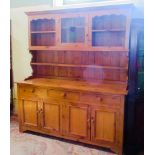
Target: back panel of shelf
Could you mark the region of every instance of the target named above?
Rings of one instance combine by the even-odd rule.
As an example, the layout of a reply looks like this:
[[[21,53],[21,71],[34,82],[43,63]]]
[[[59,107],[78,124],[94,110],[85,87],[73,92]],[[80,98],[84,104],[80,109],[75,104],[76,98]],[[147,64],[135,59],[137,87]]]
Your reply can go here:
[[[38,31],[55,31],[56,29],[55,19],[35,19],[37,20],[32,20],[30,23],[30,30],[31,32]]]
[[[54,46],[56,43],[56,38],[55,40],[56,36],[55,35],[57,34],[53,33],[34,33],[32,34],[31,35],[31,46]]]
[[[126,82],[127,80],[127,71],[128,63],[127,65],[128,59],[126,53],[118,52],[119,53],[113,52],[95,52],[97,51],[92,52],[84,51],[86,52],[60,51],[51,51],[53,52],[45,51],[34,51],[36,52],[32,52],[32,56],[33,56],[31,65],[34,70],[34,72],[35,76],[42,77],[49,77],[47,76],[55,77],[59,77],[75,79],[88,80],[98,80],[102,81],[106,80],[111,81],[119,81]]]

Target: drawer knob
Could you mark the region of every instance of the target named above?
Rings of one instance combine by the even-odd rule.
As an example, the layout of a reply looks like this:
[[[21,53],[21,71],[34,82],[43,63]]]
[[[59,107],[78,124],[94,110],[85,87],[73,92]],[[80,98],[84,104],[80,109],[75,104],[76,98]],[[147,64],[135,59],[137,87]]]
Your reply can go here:
[[[102,97],[98,97],[97,99],[100,103],[101,102],[103,101]]]
[[[67,96],[67,93],[64,93],[64,98],[68,97]]]
[[[94,123],[94,118],[91,118],[91,121],[93,125]]]
[[[102,96],[100,99],[100,102],[104,101],[103,100]]]
[[[35,88],[31,89],[33,90],[28,90],[24,89],[24,92],[28,91],[26,92],[30,92],[34,93],[35,92]]]
[[[33,88],[32,91],[33,94],[35,92],[35,88]]]

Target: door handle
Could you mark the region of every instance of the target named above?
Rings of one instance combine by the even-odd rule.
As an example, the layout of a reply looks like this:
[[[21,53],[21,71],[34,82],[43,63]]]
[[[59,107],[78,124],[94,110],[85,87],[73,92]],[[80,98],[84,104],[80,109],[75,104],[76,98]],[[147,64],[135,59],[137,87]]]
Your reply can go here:
[[[43,112],[43,109],[39,109],[41,110],[37,110],[37,114],[38,112],[39,114]]]
[[[90,123],[90,119],[87,119],[87,123]]]
[[[95,121],[94,118],[91,118],[92,125],[93,124],[94,124]]]
[[[43,109],[40,109],[40,113],[43,113]]]
[[[67,93],[65,92],[63,97],[66,98],[67,97]]]
[[[87,119],[88,128],[90,129],[90,119]]]

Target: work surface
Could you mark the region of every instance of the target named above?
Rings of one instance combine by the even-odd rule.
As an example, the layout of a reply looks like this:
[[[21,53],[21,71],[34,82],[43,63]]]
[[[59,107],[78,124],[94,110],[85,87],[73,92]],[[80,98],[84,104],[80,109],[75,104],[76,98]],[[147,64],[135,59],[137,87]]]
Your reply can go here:
[[[80,91],[86,91],[100,93],[120,94],[124,95],[127,94],[126,86],[127,85],[118,83],[120,84],[105,83],[89,81],[86,82],[84,81],[66,80],[62,79],[50,79],[40,78],[36,78],[34,79],[30,79],[25,81],[17,82],[19,84],[26,84],[36,86],[46,87],[57,88],[68,89]]]

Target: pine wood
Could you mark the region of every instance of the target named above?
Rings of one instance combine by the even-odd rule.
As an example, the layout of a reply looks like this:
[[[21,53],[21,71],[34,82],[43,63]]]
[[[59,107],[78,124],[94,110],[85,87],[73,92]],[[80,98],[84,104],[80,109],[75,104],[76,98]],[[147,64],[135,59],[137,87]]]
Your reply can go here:
[[[34,87],[38,86],[42,88],[44,88],[51,87],[52,89],[48,90],[48,95],[49,93],[51,97],[55,97],[55,96],[59,97],[63,97],[65,95],[60,93],[61,92],[53,89],[66,89],[77,91],[86,91],[100,93],[118,94],[122,94],[123,95],[127,94],[126,85],[127,84],[118,84],[108,83],[104,83],[93,81],[86,81],[88,82],[82,81],[68,80],[58,79],[54,79],[38,78],[34,78],[36,79],[25,80],[27,81],[22,81],[18,84],[22,84],[22,86],[20,90],[18,91],[21,91],[22,95],[30,97],[37,96],[44,94],[44,91],[41,89],[40,91]],[[29,85],[31,86],[26,86]]]
[[[90,124],[89,119],[90,121],[89,109],[88,105],[79,104],[75,103],[70,103],[65,105],[66,107],[66,115],[67,119],[65,124],[67,124],[66,133],[69,137],[73,137],[79,139],[86,139],[90,140],[90,132],[88,128],[89,128]]]
[[[130,22],[130,6],[124,5],[123,6],[99,7],[59,10],[36,12],[31,12],[27,13],[29,20],[29,50],[32,55],[32,59],[30,63],[33,71],[32,76],[23,81],[17,83],[18,87],[19,113],[19,120],[20,124],[19,128],[21,132],[29,130],[64,138],[85,143],[109,148],[120,155],[122,155],[123,143],[124,109],[124,98],[127,93],[128,69],[128,49]]]

